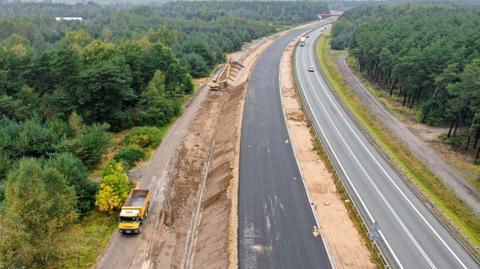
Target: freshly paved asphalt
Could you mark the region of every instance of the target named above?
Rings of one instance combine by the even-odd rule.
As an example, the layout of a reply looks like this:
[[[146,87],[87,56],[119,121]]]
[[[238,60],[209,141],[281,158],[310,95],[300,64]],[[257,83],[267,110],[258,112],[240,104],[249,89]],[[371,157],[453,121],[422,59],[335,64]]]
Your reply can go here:
[[[282,37],[266,49],[259,59],[250,78],[244,109],[242,130],[240,164],[238,248],[239,260],[239,268],[273,268],[277,269],[308,268],[332,268],[321,237],[314,237],[312,231],[316,224],[301,178],[290,141],[282,109],[279,88],[279,64],[284,49],[292,39],[302,33],[304,29],[293,31]]]
[[[301,91],[305,99],[306,108],[310,111],[312,123],[326,148],[337,170],[342,175],[347,187],[356,197],[355,202],[364,209],[363,214],[365,219],[370,223],[374,219],[378,222],[379,232],[379,241],[383,242],[384,249],[391,251],[390,259],[396,262],[395,267],[402,268],[480,268],[475,261],[436,218],[420,199],[416,196],[396,172],[369,141],[344,110],[325,81],[316,64],[314,50],[314,40],[321,34],[321,30],[315,30],[307,40],[306,47],[298,48],[295,57],[295,63]],[[307,72],[307,66],[315,65],[315,72]],[[275,153],[276,158],[285,158],[279,153]],[[276,133],[274,128],[270,133]],[[260,176],[254,177],[259,180]]]

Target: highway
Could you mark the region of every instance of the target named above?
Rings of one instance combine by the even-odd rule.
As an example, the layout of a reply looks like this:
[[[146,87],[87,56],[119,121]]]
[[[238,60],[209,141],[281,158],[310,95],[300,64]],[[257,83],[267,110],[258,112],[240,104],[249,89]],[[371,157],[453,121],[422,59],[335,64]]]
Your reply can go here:
[[[260,57],[251,75],[244,107],[240,152],[238,232],[238,250],[239,268],[273,268],[277,269],[306,268],[332,268],[321,236],[314,237],[313,228],[316,223],[301,177],[289,137],[281,104],[279,84],[279,64],[284,48],[296,37],[306,29],[298,29],[290,32],[277,40],[268,47]]]
[[[387,256],[395,268],[480,268],[475,261],[408,186],[365,136],[342,107],[320,73],[315,58],[315,40],[321,34],[321,30],[317,29],[308,38],[305,47],[298,47],[295,56],[295,64],[299,87],[303,97],[305,105],[317,134],[326,148],[332,162],[350,193],[354,196],[354,202],[360,207],[364,219],[369,223],[378,222],[375,237],[381,244],[383,250],[392,254]],[[308,72],[307,67],[314,65],[314,72]]]

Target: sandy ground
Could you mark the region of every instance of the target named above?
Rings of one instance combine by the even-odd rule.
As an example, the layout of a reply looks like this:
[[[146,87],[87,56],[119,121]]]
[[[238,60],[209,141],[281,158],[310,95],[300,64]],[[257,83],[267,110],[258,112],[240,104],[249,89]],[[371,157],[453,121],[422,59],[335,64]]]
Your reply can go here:
[[[198,93],[186,107],[182,116],[175,122],[150,160],[131,173],[131,177],[137,182],[139,187],[151,189],[154,193],[149,215],[143,233],[137,236],[122,236],[118,232],[114,233],[107,248],[97,259],[96,268],[186,268],[187,263],[192,268],[226,268],[231,264],[236,264],[236,218],[238,174],[238,157],[240,137],[240,124],[247,79],[259,54],[275,39],[277,35],[251,43],[244,50],[233,55],[235,61],[240,62],[232,70],[229,81],[230,87],[223,91],[209,91],[204,84]],[[195,215],[199,197],[199,183],[202,178],[206,178],[199,216]],[[193,243],[192,255],[185,255],[186,252]],[[207,80],[199,80],[198,83],[205,84]],[[213,138],[217,141],[212,149]]]
[[[97,259],[96,268],[149,268],[153,266],[149,258],[155,246],[162,244],[159,240],[164,233],[164,229],[163,220],[165,208],[167,207],[171,182],[171,173],[178,147],[182,141],[183,137],[188,133],[188,128],[200,107],[207,97],[208,93],[207,87],[202,87],[197,94],[185,108],[181,117],[177,119],[163,139],[161,143],[150,160],[134,171],[131,171],[131,177],[137,182],[139,187],[151,189],[154,194],[152,198],[149,217],[146,222],[143,233],[138,236],[122,236],[117,231],[113,234],[107,247],[104,251]]]
[[[239,104],[245,93],[245,85],[227,89],[224,93],[225,102],[222,110],[221,117],[217,125],[215,136],[215,145],[210,165],[203,198],[201,206],[201,219],[198,228],[193,263],[193,268],[216,268],[220,269],[227,268],[229,263],[229,253],[228,249],[229,241],[228,235],[229,227],[229,221],[231,206],[231,201],[228,190],[233,176],[233,170],[236,153],[236,142],[238,139],[236,129],[239,124]]]
[[[159,254],[155,258],[155,267],[166,268],[227,268],[231,260],[229,249],[236,249],[236,233],[232,237],[231,232],[236,223],[236,219],[232,219],[233,204],[236,208],[236,196],[232,196],[230,190],[231,181],[239,180],[234,176],[235,160],[237,155],[236,144],[239,139],[238,133],[241,102],[244,98],[246,80],[256,58],[273,38],[266,38],[260,42],[254,43],[252,47],[237,55],[237,60],[240,64],[233,67],[230,75],[228,88],[221,91],[210,91],[206,100],[202,105],[190,127],[179,148],[174,169],[173,189],[170,208],[164,235],[159,240],[162,244],[154,247]],[[205,187],[199,192],[200,181],[205,175]],[[199,212],[196,211],[199,197],[202,197],[199,208]]]
[[[292,141],[308,191],[312,199],[316,205],[316,212],[321,224],[320,232],[327,242],[336,264],[337,268],[377,268],[370,260],[370,253],[363,240],[351,221],[344,203],[337,194],[333,176],[313,149],[312,137],[299,102],[294,86],[294,81],[292,75],[291,62],[294,45],[298,40],[296,40],[288,46],[281,59],[280,80],[281,90],[287,121],[287,125],[290,131]]]
[[[253,43],[241,53],[229,55],[234,61],[241,64],[233,66],[229,80],[229,87],[222,93],[224,102],[220,117],[216,127],[215,142],[201,206],[201,214],[194,240],[193,255],[189,263],[191,268],[237,268],[237,204],[238,182],[238,170],[240,146],[241,122],[243,111],[243,105],[249,76],[259,55],[280,35],[276,35]]]
[[[238,170],[242,111],[248,77],[259,55],[283,32],[248,44],[242,51],[228,56],[238,63],[233,66],[229,79],[229,88],[221,91],[209,91],[205,85],[206,79],[195,81],[203,85],[198,93],[186,107],[183,114],[172,126],[151,158],[130,174],[140,188],[150,188],[154,194],[151,202],[150,213],[142,233],[137,236],[124,236],[114,232],[107,248],[97,259],[96,268],[237,268],[237,210]]]
[[[214,136],[216,127],[224,101],[223,98],[223,92],[210,92],[207,101],[203,104],[196,117],[189,129],[189,133],[185,137],[179,149],[178,159],[176,159],[173,189],[171,203],[171,218],[167,223],[168,226],[166,234],[162,240],[164,245],[159,248],[160,254],[159,256],[160,268],[182,268],[186,246],[187,234],[190,228],[192,214],[196,204],[198,186],[209,157],[211,143]],[[169,265],[163,262],[170,260]],[[170,253],[170,249],[174,250]]]
[[[443,130],[439,128],[430,128],[419,123],[413,124],[409,124],[402,121],[392,113],[375,98],[355,75],[345,61],[346,54],[342,54],[337,60],[337,65],[351,88],[370,109],[370,110],[392,133],[396,135],[409,150],[423,162],[428,166],[430,170],[448,186],[480,216],[480,193],[477,192],[475,187],[463,176],[461,171],[458,170],[445,159],[440,153],[435,150],[431,143]]]

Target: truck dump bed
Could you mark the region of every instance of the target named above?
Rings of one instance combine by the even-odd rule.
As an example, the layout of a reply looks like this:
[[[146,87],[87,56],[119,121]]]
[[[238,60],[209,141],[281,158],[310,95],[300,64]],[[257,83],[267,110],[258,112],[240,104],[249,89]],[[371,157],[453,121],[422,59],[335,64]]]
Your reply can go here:
[[[136,189],[132,190],[131,194],[128,198],[125,204],[126,207],[143,207],[146,199],[149,192],[148,190],[147,190]]]

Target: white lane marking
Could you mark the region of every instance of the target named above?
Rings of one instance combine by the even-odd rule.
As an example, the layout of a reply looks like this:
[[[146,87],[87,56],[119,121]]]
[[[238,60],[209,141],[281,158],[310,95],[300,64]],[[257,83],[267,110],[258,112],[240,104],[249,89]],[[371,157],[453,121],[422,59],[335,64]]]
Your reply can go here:
[[[328,138],[327,137],[316,116],[314,113],[312,113],[313,116],[317,124],[320,129],[325,140],[333,155],[340,167],[348,181],[355,194],[359,200],[362,206],[366,212],[371,222],[374,222],[374,219],[368,209],[359,193],[355,187],[349,176],[332,147]],[[400,261],[393,250],[385,237],[381,232],[380,230],[380,235],[385,243],[386,243],[387,247],[392,254],[396,262],[402,269],[404,268]],[[312,111],[312,105],[311,107],[310,103],[306,97],[305,100]],[[304,88],[301,79],[299,79],[302,88]],[[298,63],[298,57],[296,57],[297,66],[299,66]]]
[[[319,104],[328,120],[329,120],[341,141],[345,146],[357,165],[361,170],[368,180],[394,217],[397,221],[418,250],[425,259],[431,268],[437,268],[421,246],[418,242],[414,237],[403,221],[385,197],[372,178],[351,148],[340,131],[337,127],[332,118],[328,112],[325,106],[321,101],[321,99],[317,91],[313,91],[314,97],[316,96]],[[315,87],[309,75],[306,76],[306,77],[312,89],[316,88]]]
[[[343,115],[338,107],[332,99],[331,93],[326,90],[326,86],[323,81],[319,78],[318,73],[315,72],[315,75],[321,84],[324,91],[327,95],[330,101],[334,106],[337,111],[345,122],[349,128],[353,133],[362,146],[368,153],[382,171],[387,177],[389,180],[401,194],[422,220],[429,228],[442,243],[447,249],[454,257],[463,268],[467,268],[461,260],[453,251],[444,240],[419,211],[408,198],[405,194],[394,181],[391,177],[366,146]],[[310,59],[312,59],[313,54],[313,50],[310,50]]]
[[[298,160],[296,153],[295,147],[292,140],[290,144],[298,169],[309,203],[312,205],[313,201],[310,196],[308,189],[304,180],[303,173]],[[283,97],[280,80],[280,68],[278,74],[278,90],[279,92],[284,123],[286,127],[289,138],[291,137],[290,129],[287,122],[287,115],[285,111]],[[325,238],[321,235],[320,235],[332,269],[336,269],[336,263],[331,254]],[[318,218],[315,207],[311,206],[310,208],[314,217],[316,225],[317,229],[320,227],[319,219]],[[288,144],[288,139],[284,142]],[[296,180],[296,177],[293,178]],[[280,65],[281,59],[279,63]]]
[[[289,139],[292,137],[290,129],[287,122],[287,115],[285,111],[284,103],[281,86],[280,85],[280,69],[279,67],[278,74],[278,90],[280,98],[281,105],[282,111],[282,117],[287,130],[288,137],[289,138],[285,140],[285,144],[288,144]],[[290,144],[291,149],[293,153],[295,160],[302,182],[309,204],[312,200],[304,179],[303,173],[299,163],[298,160],[295,148],[293,141]],[[317,227],[321,227],[315,210],[311,208],[314,219],[317,226]],[[281,59],[280,58],[279,64],[281,63]]]

